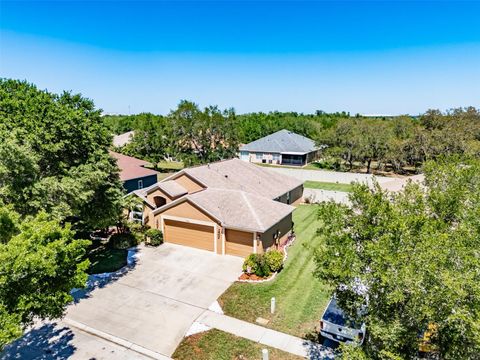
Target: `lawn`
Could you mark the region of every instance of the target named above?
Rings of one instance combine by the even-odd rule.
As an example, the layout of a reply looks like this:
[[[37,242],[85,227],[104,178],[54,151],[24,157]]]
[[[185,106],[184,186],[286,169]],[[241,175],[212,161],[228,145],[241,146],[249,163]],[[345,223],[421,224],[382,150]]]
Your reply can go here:
[[[273,360],[299,360],[303,358],[282,351],[277,349],[270,348],[255,342],[242,338],[214,329],[206,332],[190,336],[184,339],[177,348],[172,358],[180,360],[224,360],[239,359],[246,360],[261,359],[262,355],[261,351],[266,347],[269,351],[269,358]]]
[[[157,163],[157,167],[158,169],[167,170],[172,170],[176,171],[180,170],[184,168],[184,164],[183,162],[175,161],[161,161]]]
[[[127,265],[127,260],[128,250],[120,249],[114,249],[101,245],[91,249],[89,252],[88,257],[91,263],[90,267],[87,272],[90,274],[95,274],[109,272],[113,272],[118,270]]]
[[[306,188],[307,188],[336,191],[347,192],[351,192],[353,188],[351,184],[334,183],[330,182],[309,181],[305,181],[304,186]]]
[[[315,330],[330,296],[330,289],[323,283],[312,275],[314,268],[314,249],[320,246],[321,240],[316,233],[319,223],[316,214],[317,205],[300,205],[295,210],[293,216],[297,238],[295,242],[288,250],[288,258],[284,268],[273,281],[259,284],[235,283],[220,297],[219,301],[226,314],[246,321],[253,322],[259,317],[270,320],[267,327],[301,337],[309,337]],[[270,297],[276,297],[277,309],[274,315],[270,315]]]

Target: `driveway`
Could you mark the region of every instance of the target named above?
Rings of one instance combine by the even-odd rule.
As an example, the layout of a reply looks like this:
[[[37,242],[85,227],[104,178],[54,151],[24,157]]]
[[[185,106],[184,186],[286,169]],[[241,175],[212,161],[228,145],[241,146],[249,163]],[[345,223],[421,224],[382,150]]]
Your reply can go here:
[[[88,296],[68,308],[65,321],[80,324],[99,333],[105,333],[142,349],[166,356],[171,356],[186,332],[199,315],[206,309],[227,289],[240,273],[243,260],[237,257],[217,255],[209,252],[172,244],[164,244],[157,248],[149,248],[141,247],[137,255],[137,263],[130,271],[102,287],[94,289]]]

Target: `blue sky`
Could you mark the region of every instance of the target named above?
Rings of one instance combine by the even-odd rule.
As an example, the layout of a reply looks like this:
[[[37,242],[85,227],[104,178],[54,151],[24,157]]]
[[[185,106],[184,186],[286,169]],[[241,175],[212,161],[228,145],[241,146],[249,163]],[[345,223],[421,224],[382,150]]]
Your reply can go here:
[[[419,113],[429,108],[445,109],[469,105],[480,106],[480,2],[380,1],[242,1],[149,1],[145,2],[111,1],[68,1],[36,2],[2,0],[0,7],[0,76],[25,79],[51,91],[71,90],[92,98],[99,107],[110,113],[146,112],[166,113],[182,99],[192,100],[202,105],[217,104],[221,107],[234,107],[239,113],[270,110],[309,112],[317,110],[373,114]]]

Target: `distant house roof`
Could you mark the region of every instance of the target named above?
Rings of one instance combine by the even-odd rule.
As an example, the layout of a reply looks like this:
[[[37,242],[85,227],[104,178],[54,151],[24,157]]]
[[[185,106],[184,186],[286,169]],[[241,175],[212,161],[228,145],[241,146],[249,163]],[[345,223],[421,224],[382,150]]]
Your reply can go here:
[[[117,160],[117,164],[120,170],[120,180],[125,181],[144,177],[157,174],[157,172],[153,170],[143,167],[149,164],[148,162],[118,153],[111,151],[110,150],[109,154]]]
[[[240,151],[262,152],[281,153],[303,154],[312,152],[318,149],[314,141],[308,138],[284,129],[254,141],[241,147]]]
[[[277,174],[270,170],[241,160],[237,158],[221,161],[201,166],[184,169],[172,177],[173,179],[184,173],[192,177],[208,188],[214,188],[228,190],[238,190],[265,197],[270,199],[274,199],[303,184],[303,181],[289,176]]]
[[[122,134],[116,135],[113,138],[113,145],[116,147],[122,147],[131,142],[135,132],[134,131],[130,131]]]

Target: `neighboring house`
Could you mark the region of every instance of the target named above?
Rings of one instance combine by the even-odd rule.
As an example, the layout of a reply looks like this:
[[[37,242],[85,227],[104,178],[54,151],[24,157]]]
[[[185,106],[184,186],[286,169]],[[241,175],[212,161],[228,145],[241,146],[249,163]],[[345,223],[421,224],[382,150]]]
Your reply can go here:
[[[135,132],[134,131],[130,131],[122,134],[116,135],[113,138],[113,143],[114,147],[122,147],[126,145],[131,142]]]
[[[245,145],[240,148],[240,159],[244,161],[259,163],[286,165],[303,166],[319,158],[320,149],[313,140],[287,130],[281,130]]]
[[[303,182],[297,179],[276,173],[268,169],[244,162],[238,159],[232,159],[201,166],[183,169],[162,181],[142,190],[133,192],[144,201],[143,224],[162,230],[165,241],[211,251],[217,253],[244,257],[252,253],[262,253],[271,247],[284,242],[292,229],[292,214],[294,207],[290,205],[301,201],[303,193]]]
[[[128,193],[151,186],[157,182],[157,172],[151,169],[144,167],[149,164],[148,162],[118,153],[110,151],[110,155],[117,160],[117,164],[120,170],[120,179],[123,183],[124,187]]]

